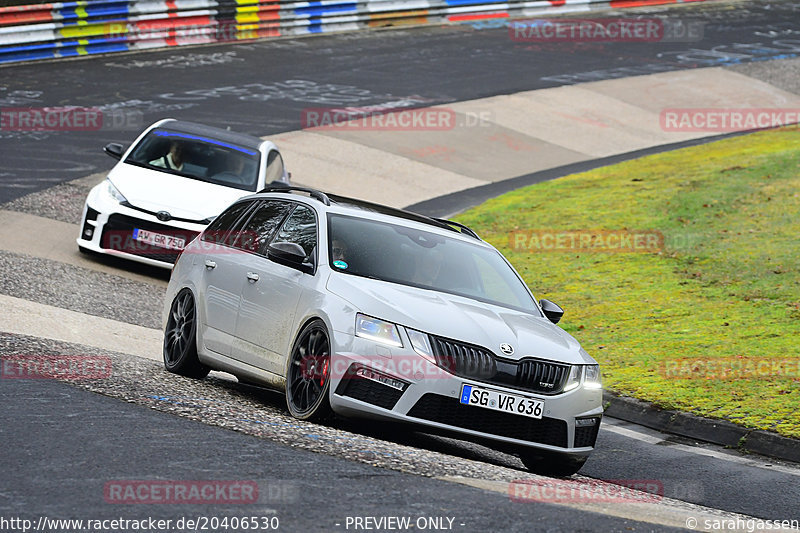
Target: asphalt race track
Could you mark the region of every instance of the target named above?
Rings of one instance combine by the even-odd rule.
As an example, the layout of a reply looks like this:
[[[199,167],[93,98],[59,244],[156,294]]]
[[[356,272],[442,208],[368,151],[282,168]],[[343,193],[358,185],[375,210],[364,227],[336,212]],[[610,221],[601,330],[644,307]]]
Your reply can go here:
[[[432,105],[582,82],[701,67],[730,65],[798,55],[800,44],[792,36],[800,7],[794,2],[755,1],[699,4],[676,10],[654,9],[635,12],[644,16],[652,12],[667,12],[668,18],[705,23],[701,42],[532,43],[511,41],[508,29],[486,23],[440,28],[382,31],[209,47],[6,67],[0,78],[0,107],[86,106],[117,113],[121,122],[95,132],[2,132],[0,202],[109,168],[109,159],[97,149],[108,141],[127,142],[145,125],[164,116],[184,118],[262,136],[301,128],[301,111],[307,107],[363,106],[393,103],[395,107]]]
[[[85,193],[113,163],[100,149],[105,142],[130,142],[142,127],[166,115],[264,136],[301,129],[302,110],[313,107],[360,106],[421,107],[609,79],[714,66],[744,69],[800,54],[800,2],[718,2],[630,11],[702,23],[703,39],[689,42],[541,44],[510,41],[507,28],[494,23],[367,32],[0,67],[0,108],[83,106],[102,109],[110,122],[98,131],[38,132],[0,129],[0,197],[2,224],[43,218],[67,237],[53,248],[43,234],[16,235],[19,249],[0,248],[0,303],[8,314],[47,308],[84,317],[85,328],[69,332],[71,342],[0,331],[0,355],[91,355],[111,357],[114,372],[106,379],[66,383],[44,380],[0,379],[0,517],[102,519],[257,516],[277,519],[283,531],[361,531],[354,517],[410,517],[416,529],[448,529],[459,531],[666,531],[691,529],[691,519],[722,520],[740,515],[768,520],[800,519],[800,466],[682,439],[611,419],[604,420],[594,455],[575,479],[590,486],[593,479],[657,486],[657,502],[580,498],[554,505],[551,501],[516,501],[508,496],[515,480],[545,481],[527,473],[518,458],[480,446],[390,426],[341,421],[319,426],[290,418],[280,394],[244,385],[219,372],[198,383],[167,373],[159,362],[158,337],[167,273],[118,261],[77,256],[73,235]],[[110,501],[104,489],[117,480],[235,480],[258,484],[258,498],[248,503],[127,504]],[[130,330],[130,340],[115,339],[119,349],[98,347],[105,329]],[[798,92],[779,65],[762,70],[787,91]],[[21,531],[0,520],[0,531]]]

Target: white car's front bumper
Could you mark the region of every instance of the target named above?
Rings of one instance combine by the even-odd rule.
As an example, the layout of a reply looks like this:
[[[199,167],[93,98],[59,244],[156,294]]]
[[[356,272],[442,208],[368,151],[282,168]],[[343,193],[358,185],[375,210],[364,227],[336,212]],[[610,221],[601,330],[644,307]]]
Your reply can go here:
[[[133,229],[142,229],[161,234],[174,236],[183,239],[186,245],[205,228],[204,224],[185,222],[177,220],[161,221],[154,215],[116,202],[111,202],[104,198],[100,189],[100,184],[91,191],[84,205],[81,220],[80,233],[77,239],[79,248],[89,251],[121,257],[153,266],[170,269],[180,251],[164,248],[138,241],[133,238]]]

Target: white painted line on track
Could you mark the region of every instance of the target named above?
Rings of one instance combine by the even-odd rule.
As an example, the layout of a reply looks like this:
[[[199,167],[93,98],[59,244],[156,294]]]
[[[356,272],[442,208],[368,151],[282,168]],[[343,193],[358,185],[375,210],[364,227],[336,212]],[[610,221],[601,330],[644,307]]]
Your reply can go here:
[[[795,476],[800,476],[800,469],[771,462],[767,459],[753,458],[705,447],[697,447],[679,443],[670,442],[665,445],[672,449],[687,453],[714,458],[761,469],[779,472]],[[665,443],[667,435],[661,436],[655,434],[655,430],[649,433],[621,426],[604,418],[600,431],[606,431],[653,445]]]
[[[95,271],[118,276],[166,288],[167,282],[163,280],[106,265],[99,261],[80,253],[76,241],[80,229],[77,225],[24,213],[5,210],[0,210],[0,250],[41,258]]]
[[[33,302],[5,295],[0,295],[0,308],[4,309],[0,317],[0,331],[77,344],[131,355],[157,361],[162,361],[162,331],[85,314],[65,309]]]
[[[727,453],[701,447],[695,447],[683,444],[670,444],[669,447],[687,453],[715,458],[743,465],[772,471],[776,471],[795,476],[800,476],[800,468],[793,468],[770,462]]]
[[[724,531],[747,531],[746,524],[752,517],[723,511],[667,498],[652,498],[643,493],[641,500],[635,497],[637,491],[626,491],[631,497],[608,497],[607,494],[614,494],[616,489],[603,490],[604,485],[615,486],[602,481],[580,477],[563,480],[521,473],[519,482],[511,483],[505,481],[477,479],[459,476],[446,476],[437,478],[507,495],[521,505],[530,505],[551,504],[584,511],[661,526],[686,529],[691,520],[701,524],[705,521],[739,520],[742,525],[724,529]],[[529,490],[524,490],[529,483]]]
[[[664,441],[664,439],[660,437],[646,434],[641,432],[615,425],[609,422],[604,418],[603,422],[600,427],[601,431],[607,431],[618,434],[625,437],[630,438],[651,444],[657,444]]]

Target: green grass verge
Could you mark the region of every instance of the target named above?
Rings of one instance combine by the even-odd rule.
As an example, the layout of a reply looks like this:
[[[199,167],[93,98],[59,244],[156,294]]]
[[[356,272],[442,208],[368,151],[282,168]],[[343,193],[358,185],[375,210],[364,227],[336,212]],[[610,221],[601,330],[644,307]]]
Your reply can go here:
[[[605,387],[661,406],[732,421],[747,427],[772,430],[787,436],[800,437],[800,237],[800,133],[796,128],[766,131],[647,157],[527,187],[489,201],[456,217],[501,250],[520,272],[536,296],[554,300],[567,310],[561,324],[602,364]],[[551,232],[595,230],[654,230],[664,235],[664,245],[646,252],[612,253],[574,249],[559,252],[543,251],[529,241],[514,241],[513,231],[541,230]],[[709,365],[731,370],[724,379],[709,378]],[[770,367],[768,362],[787,361],[794,367]],[[675,367],[683,371],[681,380],[672,378]]]

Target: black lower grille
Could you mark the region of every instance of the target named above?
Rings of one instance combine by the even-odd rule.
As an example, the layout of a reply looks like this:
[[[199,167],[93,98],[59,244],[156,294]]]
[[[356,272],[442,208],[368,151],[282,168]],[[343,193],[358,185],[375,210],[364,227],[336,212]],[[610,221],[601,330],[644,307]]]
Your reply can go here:
[[[133,230],[136,228],[184,239],[187,245],[198,233],[190,230],[186,230],[156,223],[141,220],[123,215],[114,214],[110,216],[107,222],[104,226],[101,241],[101,248],[120,251],[160,261],[172,263],[176,260],[180,252],[176,250],[171,250],[141,242],[133,239]]]
[[[431,335],[431,343],[438,366],[457,376],[541,394],[556,394],[562,392],[570,373],[570,365],[535,359],[525,359],[518,361],[501,359],[485,348]]]
[[[465,429],[531,442],[567,448],[567,425],[565,421],[551,418],[534,419],[472,406],[461,405],[458,399],[429,393],[423,396],[409,412],[407,416],[440,423]]]
[[[594,447],[598,435],[600,423],[600,419],[598,418],[593,426],[583,426],[575,428],[575,432],[574,447],[578,448],[581,447]]]
[[[342,396],[347,396],[380,407],[387,409],[393,409],[403,394],[403,391],[376,382],[365,378],[360,378],[355,376],[341,381],[336,393]]]

